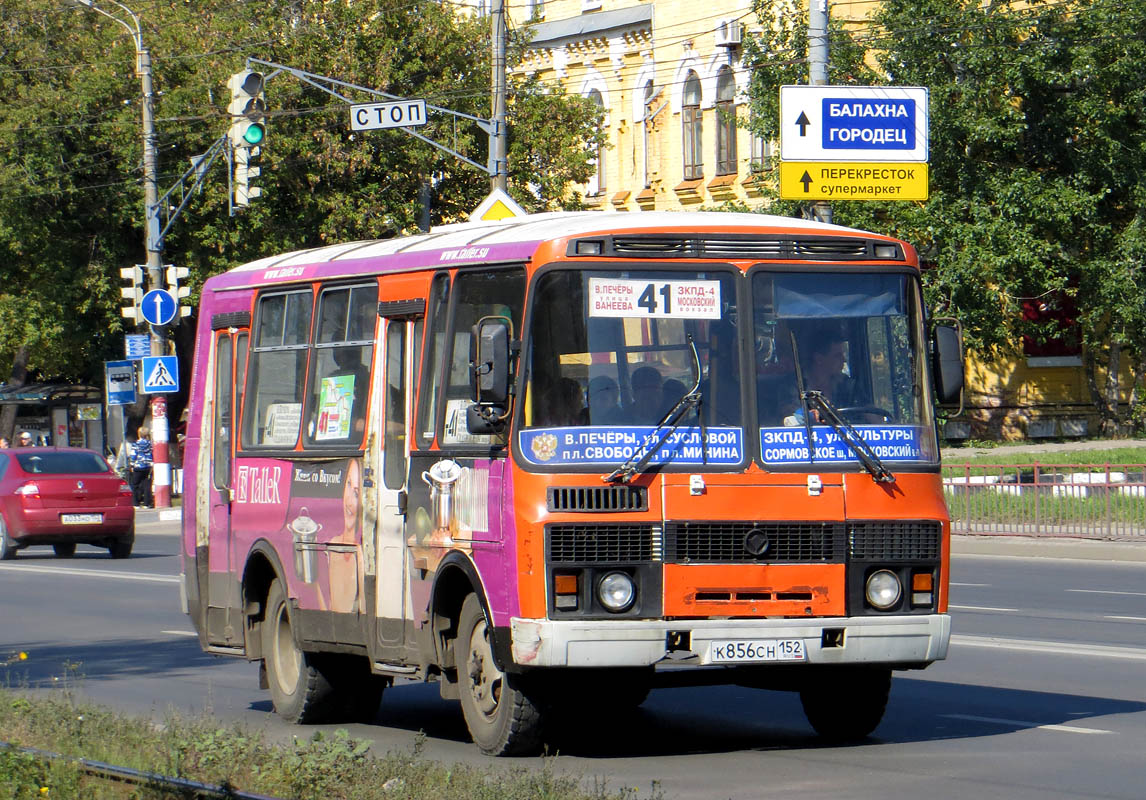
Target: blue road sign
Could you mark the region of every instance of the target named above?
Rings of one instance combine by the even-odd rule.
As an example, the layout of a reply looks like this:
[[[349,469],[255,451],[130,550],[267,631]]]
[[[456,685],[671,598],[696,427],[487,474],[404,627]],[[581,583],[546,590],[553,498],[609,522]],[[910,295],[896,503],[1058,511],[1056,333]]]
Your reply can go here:
[[[833,161],[924,162],[928,160],[928,91],[926,87],[860,86],[843,86],[802,85],[780,87],[781,157],[782,161]]]
[[[125,334],[125,354],[128,359],[132,360],[136,360],[150,355],[151,351],[150,338],[148,334]]]
[[[179,377],[177,356],[159,356],[142,358],[142,374],[143,378],[142,393],[149,394],[179,393]]]
[[[134,364],[131,360],[105,362],[105,368],[107,399],[108,405],[126,405],[134,403],[136,399],[134,368]]]
[[[140,308],[145,320],[152,325],[167,325],[175,316],[178,309],[177,303],[169,291],[161,289],[155,289],[146,293],[141,300]]]

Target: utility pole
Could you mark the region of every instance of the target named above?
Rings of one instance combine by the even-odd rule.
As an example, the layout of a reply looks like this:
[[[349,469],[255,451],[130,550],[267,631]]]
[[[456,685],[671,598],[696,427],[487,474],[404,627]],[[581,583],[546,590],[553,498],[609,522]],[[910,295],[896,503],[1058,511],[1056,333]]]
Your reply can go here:
[[[828,23],[829,19],[828,0],[809,0],[808,58],[809,66],[809,85],[829,85],[828,69],[829,55]],[[819,202],[813,205],[813,210],[817,218],[826,223],[832,223],[832,211],[828,202]]]
[[[507,191],[507,154],[506,101],[507,96],[505,0],[492,0],[491,14],[492,36],[492,129],[490,133],[490,159],[493,172],[491,179],[491,190]]]
[[[136,75],[141,79],[142,97],[143,165],[145,201],[145,233],[146,265],[148,285],[151,290],[163,289],[162,239],[160,233],[158,179],[157,138],[154,126],[152,69],[149,50],[143,46],[139,17],[119,0],[108,0],[128,16],[130,23],[96,5],[94,0],[76,0],[82,5],[122,25],[133,39],[136,55]],[[155,394],[151,401],[153,456],[153,495],[156,508],[170,507],[171,502],[171,474],[168,451],[169,433],[165,395]],[[152,326],[150,333],[151,355],[156,356],[166,355],[167,343],[165,334],[159,326]]]

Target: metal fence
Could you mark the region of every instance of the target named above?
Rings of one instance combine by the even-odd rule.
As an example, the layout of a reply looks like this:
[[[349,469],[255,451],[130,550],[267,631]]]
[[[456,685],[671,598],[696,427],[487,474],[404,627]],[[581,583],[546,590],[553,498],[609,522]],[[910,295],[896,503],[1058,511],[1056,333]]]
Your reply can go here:
[[[1071,537],[1146,541],[1146,465],[1081,465],[1036,463],[1016,465],[948,465],[943,468],[943,488],[952,519],[952,532],[967,534],[1021,534],[1048,537]]]

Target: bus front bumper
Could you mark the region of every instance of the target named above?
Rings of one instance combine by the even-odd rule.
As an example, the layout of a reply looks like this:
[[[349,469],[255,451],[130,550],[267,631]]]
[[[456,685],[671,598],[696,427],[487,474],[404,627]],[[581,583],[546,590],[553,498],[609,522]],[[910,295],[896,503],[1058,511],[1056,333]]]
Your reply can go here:
[[[948,614],[848,617],[840,618],[744,620],[616,620],[558,621],[512,618],[510,625],[513,661],[520,666],[569,667],[602,667],[647,666],[662,663],[703,666],[731,662],[719,659],[719,653],[727,653],[729,643],[747,642],[758,643],[749,652],[769,651],[768,642],[785,642],[781,652],[793,653],[793,640],[803,642],[801,662],[811,664],[876,664],[921,666],[946,657],[951,629]],[[736,663],[761,663],[752,659]]]

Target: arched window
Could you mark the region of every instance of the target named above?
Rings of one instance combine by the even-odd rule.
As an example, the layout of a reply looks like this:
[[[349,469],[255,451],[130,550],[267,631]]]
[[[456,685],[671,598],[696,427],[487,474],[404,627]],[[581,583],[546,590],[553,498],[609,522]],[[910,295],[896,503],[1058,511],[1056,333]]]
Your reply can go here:
[[[716,158],[718,175],[736,174],[737,169],[735,92],[736,88],[732,70],[726,66],[719,71],[717,82],[716,113],[717,128],[716,133]]]
[[[701,86],[699,78],[695,71],[690,70],[686,77],[683,96],[682,119],[684,180],[699,180],[703,175],[701,105]]]
[[[588,195],[595,195],[601,194],[606,190],[605,171],[605,144],[603,143],[596,148],[596,153],[593,163],[595,167],[595,173],[590,179],[588,185]],[[591,89],[587,95],[588,99],[599,108],[604,108],[602,93],[596,89]]]

